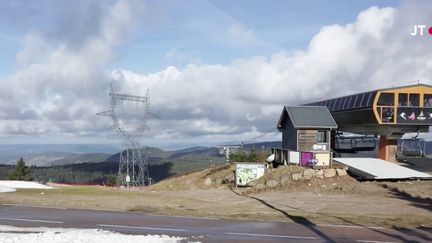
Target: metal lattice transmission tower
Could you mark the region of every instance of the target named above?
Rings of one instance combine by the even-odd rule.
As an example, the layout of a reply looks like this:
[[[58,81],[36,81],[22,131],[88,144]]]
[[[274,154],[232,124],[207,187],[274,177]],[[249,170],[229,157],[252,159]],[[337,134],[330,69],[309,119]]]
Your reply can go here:
[[[150,153],[147,147],[144,155],[142,152],[139,140],[145,130],[150,129],[146,124],[147,117],[150,113],[150,103],[149,90],[147,90],[146,96],[138,96],[114,93],[112,85],[110,87],[110,109],[106,111],[97,114],[111,117],[113,122],[113,126],[122,143],[122,145],[125,149],[120,153],[118,177],[118,182],[121,186],[134,187],[139,187],[149,185],[151,184],[151,179],[149,173],[148,164]],[[143,120],[140,119],[140,125],[133,131],[127,131],[118,118],[117,113],[117,107],[119,102],[128,101],[137,102],[143,105],[143,110],[138,112],[143,112]]]

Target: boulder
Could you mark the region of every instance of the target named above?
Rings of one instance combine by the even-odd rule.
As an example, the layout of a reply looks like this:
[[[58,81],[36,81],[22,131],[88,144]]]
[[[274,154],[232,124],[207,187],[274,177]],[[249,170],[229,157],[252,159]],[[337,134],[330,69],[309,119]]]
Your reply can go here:
[[[215,179],[213,183],[217,186],[221,186],[223,182],[223,179],[221,178],[217,178],[216,181]]]
[[[251,181],[245,184],[247,185],[245,186],[254,187],[257,183],[256,179],[255,181]]]
[[[259,184],[255,184],[257,185],[254,187],[256,190],[260,190],[265,189],[265,185],[261,183],[257,183]]]
[[[235,179],[234,173],[230,173],[229,175],[225,176],[223,180],[223,184],[230,184],[234,183]]]
[[[291,179],[291,175],[289,174],[284,174],[286,175],[282,175],[280,178],[280,181],[281,185],[287,185]]]
[[[339,176],[346,176],[347,174],[346,170],[342,169],[336,169],[336,174]]]
[[[278,186],[278,181],[274,180],[270,180],[266,182],[266,187],[269,188],[274,188]]]
[[[292,176],[292,180],[297,181],[302,179],[302,173],[293,173]]]
[[[335,169],[328,168],[330,169],[324,169],[324,177],[327,178],[333,177],[336,176],[336,172]]]
[[[204,181],[204,185],[209,186],[213,185],[212,184],[212,182],[211,178],[207,177]]]
[[[315,177],[318,178],[323,179],[324,177],[324,171],[322,170],[316,170],[315,173]]]
[[[309,180],[313,178],[315,175],[315,170],[311,169],[305,169],[303,172],[303,179]]]

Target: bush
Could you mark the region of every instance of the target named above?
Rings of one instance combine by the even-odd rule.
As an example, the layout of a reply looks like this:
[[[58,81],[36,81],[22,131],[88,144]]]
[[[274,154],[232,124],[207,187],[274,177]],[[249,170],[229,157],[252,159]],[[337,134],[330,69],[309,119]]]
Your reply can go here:
[[[118,181],[117,178],[118,180],[118,176],[113,174],[109,174],[106,176],[105,183],[108,186],[116,186]]]
[[[264,151],[250,150],[252,151],[243,151],[235,152],[230,154],[230,162],[265,162],[267,157],[270,155],[268,152]]]

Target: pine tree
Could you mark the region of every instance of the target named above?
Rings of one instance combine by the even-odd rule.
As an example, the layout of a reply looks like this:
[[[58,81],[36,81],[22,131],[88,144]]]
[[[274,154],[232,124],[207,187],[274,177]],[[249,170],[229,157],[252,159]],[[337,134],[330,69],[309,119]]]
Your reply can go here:
[[[15,169],[9,174],[9,179],[12,180],[31,180],[30,176],[30,172],[28,167],[26,166],[24,161],[23,158],[19,158],[21,159],[17,162]]]

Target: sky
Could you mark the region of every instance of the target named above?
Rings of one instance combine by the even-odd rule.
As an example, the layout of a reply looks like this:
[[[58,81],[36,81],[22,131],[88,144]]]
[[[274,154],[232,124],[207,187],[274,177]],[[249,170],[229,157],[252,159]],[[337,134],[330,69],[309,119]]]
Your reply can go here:
[[[411,84],[419,80],[423,83],[432,84],[432,39],[431,35],[411,36],[414,24],[432,25],[432,7],[430,1],[349,1],[345,0],[313,1],[273,1],[253,0],[221,1],[187,0],[171,1],[119,0],[115,1],[73,0],[0,1],[0,144],[25,143],[119,143],[111,119],[95,114],[109,109],[109,88],[112,83],[115,92],[143,96],[149,88],[151,112],[158,116],[143,119],[141,105],[131,102],[120,102],[116,108],[122,125],[131,133],[145,120],[149,129],[142,134],[141,144],[166,148],[208,145],[230,142],[250,142],[280,140],[281,136],[276,129],[276,123],[284,105],[292,105],[379,88]]]

